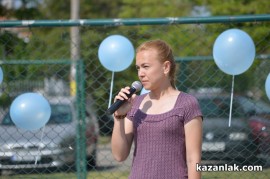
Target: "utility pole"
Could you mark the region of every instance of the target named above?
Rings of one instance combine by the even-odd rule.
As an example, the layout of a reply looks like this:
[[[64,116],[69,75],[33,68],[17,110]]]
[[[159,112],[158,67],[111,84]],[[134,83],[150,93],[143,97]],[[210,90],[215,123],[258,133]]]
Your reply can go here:
[[[76,91],[78,85],[80,85],[81,81],[80,79],[79,83],[76,78],[76,74],[78,74],[77,69],[78,60],[80,59],[80,34],[78,25],[73,27],[71,27],[71,31],[70,36],[71,41],[70,46],[71,50],[71,71],[70,76],[71,74],[70,89],[70,95],[72,96],[76,96],[76,100],[77,118],[78,122],[77,126],[76,139],[76,165],[77,179],[86,179],[86,151],[85,140],[86,142],[85,135],[85,114],[84,109],[81,107],[82,99],[83,101],[81,91]],[[80,1],[78,0],[71,0],[71,20],[77,20],[79,19]]]
[[[72,96],[76,96],[76,100],[77,118],[78,122],[77,126],[76,139],[76,166],[77,178],[80,179],[86,179],[86,161],[85,132],[85,128],[84,124],[85,120],[84,114],[85,115],[84,109],[81,107],[82,99],[83,101],[81,91],[76,91],[78,85],[80,85],[81,81],[76,81],[76,75],[80,72],[77,69],[78,60],[80,59],[80,40],[81,42],[80,35],[79,26],[73,26],[75,27],[71,27],[70,40],[71,38],[70,46],[71,50],[71,69],[70,73],[71,77],[70,86],[70,95]],[[80,2],[80,0],[71,0],[71,20],[79,20]]]
[[[70,39],[71,39],[70,45],[71,59],[70,81],[70,94],[71,96],[75,96],[76,94],[76,68],[77,60],[81,59],[80,58],[80,33],[78,25],[73,27],[71,27]],[[80,0],[71,0],[71,20],[77,20],[81,17],[79,17],[80,5]]]

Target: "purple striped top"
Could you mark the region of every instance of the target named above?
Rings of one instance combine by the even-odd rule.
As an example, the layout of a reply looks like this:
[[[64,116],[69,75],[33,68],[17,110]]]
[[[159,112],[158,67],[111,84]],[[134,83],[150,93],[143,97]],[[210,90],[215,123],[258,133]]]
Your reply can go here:
[[[135,147],[133,157],[132,166],[129,179],[177,179],[188,178],[187,173],[186,155],[185,140],[184,125],[191,120],[198,116],[202,116],[202,114],[197,99],[191,95],[181,92],[178,96],[173,109],[167,112],[160,114],[147,114],[141,111],[139,107],[146,94],[136,97],[134,101],[132,109],[128,113],[127,117],[133,121],[134,131],[134,141]]]

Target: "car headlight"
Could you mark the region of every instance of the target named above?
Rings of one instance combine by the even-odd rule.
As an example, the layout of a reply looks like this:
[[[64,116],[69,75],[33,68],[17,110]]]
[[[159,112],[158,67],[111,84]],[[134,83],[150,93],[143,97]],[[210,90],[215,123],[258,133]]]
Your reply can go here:
[[[232,140],[246,140],[248,137],[246,133],[242,132],[234,132],[229,134],[229,139]]]

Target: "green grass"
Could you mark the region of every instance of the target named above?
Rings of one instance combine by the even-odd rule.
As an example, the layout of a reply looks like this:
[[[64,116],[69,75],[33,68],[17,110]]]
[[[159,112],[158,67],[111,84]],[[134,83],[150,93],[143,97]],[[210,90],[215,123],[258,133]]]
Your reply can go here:
[[[56,173],[52,174],[24,174],[14,175],[4,176],[0,176],[1,179],[77,179],[76,173]],[[92,171],[87,174],[87,179],[127,179],[129,174],[127,170],[127,172],[119,172],[97,171]]]
[[[0,178],[3,179],[75,179],[77,178],[75,174],[67,173],[69,174],[65,173],[57,173],[53,174],[22,174],[18,175],[2,176]]]
[[[100,145],[104,145],[110,143],[111,139],[111,137],[109,136],[99,136],[98,141],[98,142]]]
[[[269,179],[270,177],[270,169],[266,169],[261,172],[203,172],[202,175],[202,179],[236,179]]]
[[[270,169],[265,169],[261,172],[203,172],[202,175],[202,179],[229,179],[227,178],[234,179],[266,179],[270,178]],[[0,178],[3,179],[75,179],[77,178],[76,174],[72,173],[57,173],[53,174],[37,174],[6,176],[1,176]],[[107,171],[90,171],[87,175],[87,179],[127,179],[129,173],[128,172],[123,172],[115,171],[117,172]]]
[[[91,179],[89,178],[94,179],[127,179],[129,174],[128,170],[127,172],[90,172],[87,177],[87,179]]]

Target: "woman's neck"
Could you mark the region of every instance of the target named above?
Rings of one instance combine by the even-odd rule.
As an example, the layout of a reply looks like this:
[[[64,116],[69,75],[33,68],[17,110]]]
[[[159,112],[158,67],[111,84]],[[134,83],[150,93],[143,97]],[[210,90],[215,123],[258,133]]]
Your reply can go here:
[[[160,89],[152,90],[151,91],[149,94],[149,98],[152,99],[156,99],[156,100],[160,99],[164,97],[170,96],[174,96],[179,94],[179,91],[171,86],[168,87],[164,89]]]

